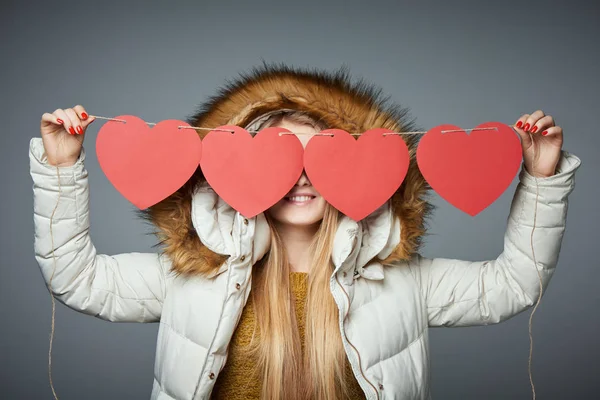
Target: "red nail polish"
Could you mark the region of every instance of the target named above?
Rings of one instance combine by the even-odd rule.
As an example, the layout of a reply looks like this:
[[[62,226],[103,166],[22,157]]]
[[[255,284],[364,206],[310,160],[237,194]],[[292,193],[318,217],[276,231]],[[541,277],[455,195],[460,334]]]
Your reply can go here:
[[[61,119],[57,118],[57,122],[60,124],[63,124],[65,122]]]
[[[520,122],[519,120],[516,125],[518,128],[521,128],[522,124],[521,120]]]
[[[73,127],[69,127],[69,131],[71,134],[75,134],[75,131]]]
[[[80,115],[82,115],[83,120],[87,120],[88,116],[88,114],[84,112]]]
[[[548,133],[548,131],[544,131],[543,130],[542,135],[546,136]]]
[[[78,126],[77,128],[77,132],[80,134],[84,133],[83,132],[83,130],[81,126]]]
[[[523,129],[524,131],[528,131],[528,130],[530,126],[528,122],[524,127]]]
[[[535,133],[536,132],[538,128],[536,127],[538,126],[533,126],[532,131],[530,132]]]

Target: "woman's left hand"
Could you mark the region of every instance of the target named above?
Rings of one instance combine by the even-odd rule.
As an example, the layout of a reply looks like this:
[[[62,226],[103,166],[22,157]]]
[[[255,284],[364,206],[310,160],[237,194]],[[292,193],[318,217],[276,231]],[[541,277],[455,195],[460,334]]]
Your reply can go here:
[[[549,115],[545,115],[543,111],[538,110],[530,115],[526,113],[518,119],[514,128],[520,136],[523,152],[525,167],[528,173],[539,178],[544,178],[554,175],[556,171],[556,167],[561,156],[561,151],[563,143],[563,131],[561,127],[555,125],[554,119]]]

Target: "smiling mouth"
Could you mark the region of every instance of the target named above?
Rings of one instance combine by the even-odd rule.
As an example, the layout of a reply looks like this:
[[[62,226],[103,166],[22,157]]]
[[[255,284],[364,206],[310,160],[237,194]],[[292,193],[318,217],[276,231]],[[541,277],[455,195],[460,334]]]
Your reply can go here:
[[[289,203],[297,205],[302,205],[310,203],[310,202],[316,198],[316,196],[308,195],[301,195],[297,196],[289,196],[285,197],[285,200]]]

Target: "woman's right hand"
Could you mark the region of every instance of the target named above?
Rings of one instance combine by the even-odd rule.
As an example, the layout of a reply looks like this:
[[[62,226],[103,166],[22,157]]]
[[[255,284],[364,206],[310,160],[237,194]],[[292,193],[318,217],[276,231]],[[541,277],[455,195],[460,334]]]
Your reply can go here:
[[[49,165],[64,167],[73,165],[79,157],[83,143],[86,129],[95,119],[94,117],[89,117],[83,106],[78,105],[68,109],[58,109],[51,113],[43,113],[41,121],[41,133],[43,144]]]

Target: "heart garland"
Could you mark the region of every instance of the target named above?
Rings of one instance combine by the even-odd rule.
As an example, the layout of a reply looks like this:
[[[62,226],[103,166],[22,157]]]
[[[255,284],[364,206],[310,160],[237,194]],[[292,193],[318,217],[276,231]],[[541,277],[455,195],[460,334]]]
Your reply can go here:
[[[379,128],[367,131],[356,140],[347,132],[337,129],[328,129],[311,138],[304,150],[296,134],[280,135],[288,130],[278,127],[266,128],[254,136],[241,127],[228,125],[215,128],[201,141],[197,133],[185,122],[174,120],[163,121],[151,128],[140,118],[126,115],[117,117],[125,122],[108,121],[99,131],[96,146],[100,166],[109,180],[124,197],[141,209],[154,205],[179,189],[200,166],[209,184],[224,201],[247,218],[255,216],[277,203],[294,187],[304,169],[313,186],[330,204],[354,220],[361,220],[384,204],[399,188],[406,176],[410,160],[408,148],[399,134],[385,135],[393,131]],[[492,204],[509,186],[519,169],[522,158],[520,139],[510,127],[498,122],[488,122],[478,126],[469,135],[455,125],[440,125],[431,129],[421,138],[417,150],[416,159],[423,177],[440,196],[457,208],[473,216]],[[452,133],[441,133],[446,130],[460,130]],[[177,140],[173,140],[173,135],[179,135]],[[478,130],[492,127],[496,129]]]

